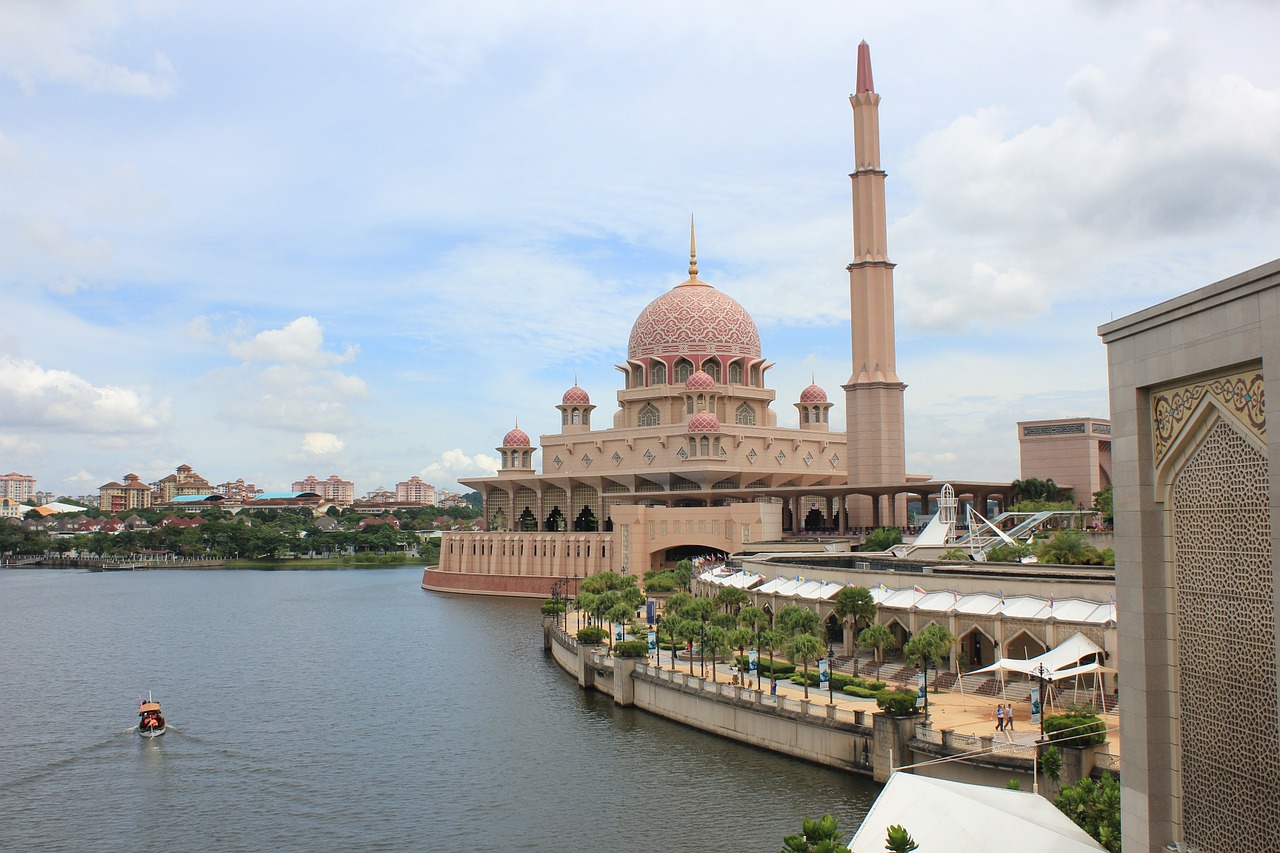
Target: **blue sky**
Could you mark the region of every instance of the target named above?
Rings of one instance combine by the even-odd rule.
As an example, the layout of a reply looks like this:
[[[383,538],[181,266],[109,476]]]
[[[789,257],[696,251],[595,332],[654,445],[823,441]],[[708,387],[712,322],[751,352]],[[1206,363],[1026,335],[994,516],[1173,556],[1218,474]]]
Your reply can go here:
[[[532,434],[559,429],[555,404],[577,376],[608,423],[631,322],[648,302],[686,277],[689,214],[697,215],[700,276],[739,300],[758,322],[782,425],[812,373],[835,400],[849,373],[848,304],[852,91],[858,40],[871,43],[889,193],[890,251],[896,267],[899,373],[907,383],[908,469],[938,477],[1006,481],[1018,475],[1016,419],[1107,414],[1105,352],[1095,333],[1100,323],[1280,256],[1280,66],[1273,49],[1280,11],[1264,2],[970,3],[257,2],[8,0],[0,13],[0,469],[35,474],[42,489],[79,495],[132,470],[151,481],[186,462],[214,482],[242,477],[272,491],[308,474],[353,478],[360,493],[419,474],[442,487],[492,469],[495,445],[515,421]]]

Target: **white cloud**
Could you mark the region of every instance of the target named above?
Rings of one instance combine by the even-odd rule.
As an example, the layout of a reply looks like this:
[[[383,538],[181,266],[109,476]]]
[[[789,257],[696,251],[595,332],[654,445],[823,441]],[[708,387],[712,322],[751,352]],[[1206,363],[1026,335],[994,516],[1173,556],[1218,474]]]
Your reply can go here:
[[[470,457],[459,448],[444,451],[439,462],[431,463],[419,472],[419,476],[429,481],[443,477],[455,480],[461,477],[490,476],[496,475],[501,461],[496,457],[480,453]]]
[[[328,455],[340,452],[344,448],[345,444],[342,440],[332,433],[310,432],[303,435],[302,449],[309,454],[318,455]]]
[[[227,347],[232,354],[249,362],[280,362],[306,367],[317,367],[346,362],[355,357],[359,347],[349,346],[342,354],[324,350],[324,332],[318,320],[310,316],[303,316],[292,321],[282,328],[260,332],[250,340],[231,344]]]
[[[40,82],[70,83],[92,92],[159,97],[170,95],[176,82],[175,70],[165,54],[157,50],[152,53],[149,70],[133,68],[102,55],[103,42],[109,42],[122,23],[121,13],[128,4],[109,3],[104,0],[9,0],[0,11],[0,72],[18,81],[26,91],[33,92]]]
[[[101,478],[88,472],[88,471],[82,468],[75,474],[68,477],[64,478],[64,482],[101,482]]]
[[[30,360],[0,355],[0,425],[22,428],[37,428],[76,433],[134,433],[155,430],[169,420],[170,404],[166,397],[153,402],[148,388],[105,385],[97,386],[69,371],[44,369]]]

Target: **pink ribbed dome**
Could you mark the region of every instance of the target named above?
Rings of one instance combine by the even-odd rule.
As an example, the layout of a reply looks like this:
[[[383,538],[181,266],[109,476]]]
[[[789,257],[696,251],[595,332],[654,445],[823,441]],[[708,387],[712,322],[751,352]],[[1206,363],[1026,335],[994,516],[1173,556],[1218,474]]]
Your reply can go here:
[[[827,402],[828,400],[825,390],[815,384],[812,384],[802,391],[799,402],[804,403]]]
[[[677,355],[719,355],[729,357],[760,358],[760,342],[758,330],[752,318],[736,300],[696,278],[696,272],[690,279],[652,301],[641,313],[634,323],[629,342],[629,359]]]
[[[590,401],[588,393],[576,384],[564,393],[562,400],[562,404],[571,405],[589,405]]]
[[[716,433],[720,432],[720,423],[713,413],[703,411],[691,418],[688,424],[688,433]]]
[[[528,435],[517,426],[503,437],[502,447],[530,447],[531,443]]]
[[[686,383],[685,389],[691,391],[711,391],[715,389],[715,381],[709,374],[702,370],[698,370],[692,374]]]

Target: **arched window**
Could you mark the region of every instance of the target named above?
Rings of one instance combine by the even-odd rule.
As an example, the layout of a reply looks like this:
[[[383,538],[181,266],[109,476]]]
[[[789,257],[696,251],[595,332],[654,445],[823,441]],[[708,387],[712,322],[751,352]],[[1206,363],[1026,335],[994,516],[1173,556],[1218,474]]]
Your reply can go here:
[[[644,386],[644,372],[642,367],[638,366],[633,368],[632,377],[632,388],[639,388]]]
[[[729,366],[729,370],[728,372],[730,384],[741,384],[743,379],[743,372],[741,363],[735,362]]]
[[[756,365],[751,367],[751,380],[750,384],[755,387],[761,387],[761,380],[760,367]]]
[[[530,466],[530,459],[531,451],[523,451],[521,455],[521,461],[522,467],[526,467],[526,468]]]
[[[829,411],[824,409],[821,413],[822,422],[826,423],[829,422]]]
[[[568,410],[562,410],[562,425],[568,425]]]
[[[576,409],[572,409],[572,425],[579,425],[581,422],[581,415],[580,410]]]
[[[691,415],[695,413],[694,403],[694,399],[692,396],[688,396],[686,402],[686,412]]]
[[[503,468],[509,467],[509,459],[507,451],[503,450],[501,453],[501,463]]]
[[[583,410],[582,415],[582,424],[589,426],[590,424],[590,410]]]
[[[719,438],[715,438],[712,443],[713,445],[712,450],[713,456],[723,456],[724,454],[721,448]]]
[[[646,403],[639,412],[637,424],[641,427],[648,427],[660,425],[660,414],[658,408],[651,403]]]
[[[659,362],[651,365],[651,375],[652,383],[656,385],[666,384],[666,364]]]
[[[687,359],[682,358],[677,360],[674,366],[674,380],[676,384],[682,384],[688,381],[694,371],[693,364]]]
[[[701,369],[712,377],[718,384],[721,380],[721,366],[719,360],[712,358],[708,358],[702,364]]]
[[[810,419],[809,412],[809,408],[801,408],[801,422],[805,424],[809,423]]]
[[[710,438],[704,435],[700,440],[700,447],[701,455],[705,457],[710,456]]]
[[[697,456],[697,440],[691,436],[688,440],[689,444],[689,456]]]
[[[742,403],[737,407],[735,418],[736,423],[742,425],[755,425],[756,421],[755,410],[747,403]]]

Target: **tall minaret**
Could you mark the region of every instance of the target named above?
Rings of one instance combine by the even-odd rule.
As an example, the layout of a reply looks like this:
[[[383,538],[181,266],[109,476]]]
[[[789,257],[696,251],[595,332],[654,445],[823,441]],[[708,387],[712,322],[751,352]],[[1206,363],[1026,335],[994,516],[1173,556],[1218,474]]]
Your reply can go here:
[[[893,265],[888,259],[885,172],[881,169],[878,121],[879,96],[874,90],[869,48],[865,40],[858,45],[856,93],[850,96],[854,119],[855,169],[852,178],[854,260],[847,268],[850,274],[852,353],[852,373],[845,390],[848,441],[847,466],[850,484],[884,484],[905,482],[905,459],[903,385],[896,373],[894,318]],[[882,514],[874,522],[890,524],[894,518]]]

